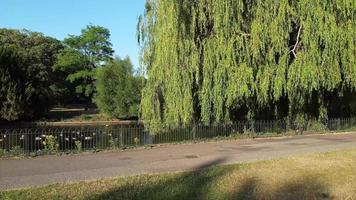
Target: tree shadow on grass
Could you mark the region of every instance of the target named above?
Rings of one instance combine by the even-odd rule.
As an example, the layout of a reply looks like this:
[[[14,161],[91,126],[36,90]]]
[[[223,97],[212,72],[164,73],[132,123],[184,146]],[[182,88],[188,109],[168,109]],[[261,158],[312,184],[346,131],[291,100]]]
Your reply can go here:
[[[160,199],[164,200],[168,199],[172,200],[195,199],[206,199],[206,188],[209,187],[209,184],[226,173],[228,173],[228,170],[216,168],[212,174],[210,170],[206,170],[206,168],[217,165],[222,163],[227,159],[223,158],[221,158],[205,163],[197,167],[192,171],[183,173],[182,175],[176,176],[168,176],[163,179],[155,179],[153,176],[148,179],[139,179],[122,187],[101,194],[88,199],[93,200],[99,200],[106,199],[104,200],[123,199],[135,199],[139,200],[152,199]]]
[[[318,180],[318,178],[312,175],[304,175],[296,179],[290,180],[285,182],[281,185],[271,189],[269,186],[263,187],[263,184],[259,182],[257,178],[253,177],[247,178],[235,192],[228,199],[241,199],[258,200],[262,199],[281,200],[330,200],[335,198],[329,193],[328,187],[325,184]],[[288,177],[285,178],[288,179]]]
[[[113,189],[101,194],[88,198],[90,200],[111,200],[115,199],[144,200],[149,199],[166,200],[188,200],[211,199],[233,199],[242,200],[246,199],[257,200],[263,199],[284,200],[300,200],[304,199],[321,200],[327,200],[334,199],[330,194],[327,186],[320,181],[317,176],[309,174],[305,174],[295,178],[286,177],[286,181],[282,180],[281,185],[273,186],[268,185],[264,186],[256,176],[246,177],[240,180],[234,180],[230,183],[222,183],[229,188],[237,187],[235,191],[223,191],[217,190],[212,192],[217,185],[220,178],[232,173],[232,168],[228,167],[220,167],[205,169],[209,167],[223,163],[226,158],[220,158],[197,167],[194,171],[184,173],[180,175],[166,175],[162,178],[155,176],[134,177],[133,180],[126,182],[123,186]]]

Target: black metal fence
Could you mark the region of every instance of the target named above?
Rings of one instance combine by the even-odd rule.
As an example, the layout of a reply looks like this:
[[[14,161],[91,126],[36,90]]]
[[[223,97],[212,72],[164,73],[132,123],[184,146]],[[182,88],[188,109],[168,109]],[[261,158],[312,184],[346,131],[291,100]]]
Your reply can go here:
[[[212,125],[165,126],[153,129],[150,129],[138,124],[134,125],[106,125],[63,127],[64,126],[52,126],[46,125],[38,126],[0,127],[0,156],[4,156],[26,154],[34,155],[60,153],[85,151],[92,150],[92,151],[123,148],[156,144],[169,143],[174,143],[208,139],[221,138],[258,137],[278,136],[308,133],[319,133],[341,131],[356,131],[356,118],[351,118],[347,119],[331,119],[322,123],[314,121],[289,123],[285,121],[243,121],[232,124]]]

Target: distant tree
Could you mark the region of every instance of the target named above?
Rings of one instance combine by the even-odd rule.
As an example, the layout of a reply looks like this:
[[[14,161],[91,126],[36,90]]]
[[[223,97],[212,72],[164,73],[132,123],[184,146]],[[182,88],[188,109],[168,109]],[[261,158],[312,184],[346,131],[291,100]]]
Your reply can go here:
[[[13,46],[1,46],[0,49],[0,102],[0,110],[1,118],[8,120],[15,120],[19,118],[24,112],[25,103],[23,100],[25,95],[23,90],[24,86],[21,81],[22,77],[24,74],[21,61],[22,57],[18,54],[18,50]]]
[[[112,59],[113,52],[112,45],[110,42],[110,31],[104,27],[89,25],[81,31],[81,35],[77,36],[71,35],[63,41],[66,47],[66,48],[58,57],[58,61],[55,66],[55,69],[62,72],[68,82],[72,84],[73,87],[66,90],[76,89],[74,91],[87,101],[91,101],[95,92],[95,87],[94,83],[95,79],[96,69]],[[62,85],[57,87],[64,89],[69,85]]]
[[[53,38],[44,36],[40,33],[31,32],[26,30],[22,31],[5,29],[0,29],[0,118],[8,120],[16,120],[22,118],[33,118],[39,116],[48,110],[54,101],[53,96],[53,92],[49,86],[53,85],[53,77],[56,77],[52,70],[57,54],[64,48],[59,41]]]
[[[139,107],[141,96],[141,90],[144,82],[144,78],[139,76],[134,76],[133,72],[133,68],[131,62],[129,58],[123,59],[117,58],[106,66],[99,69],[97,75],[97,79],[96,84],[97,94],[95,100],[96,103],[102,112],[112,117],[121,118],[119,117],[138,116]]]

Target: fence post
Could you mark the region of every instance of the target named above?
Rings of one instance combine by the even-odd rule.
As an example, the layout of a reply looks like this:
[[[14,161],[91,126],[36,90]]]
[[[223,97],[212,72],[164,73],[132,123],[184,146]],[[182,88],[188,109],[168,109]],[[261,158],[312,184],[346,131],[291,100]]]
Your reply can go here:
[[[121,129],[120,130],[120,126],[119,128],[118,131],[119,129],[120,139],[120,147],[122,148],[124,146],[123,137],[123,133]]]
[[[30,139],[31,141],[30,132],[28,128],[24,135],[24,147],[23,149],[25,154],[30,152]]]
[[[151,145],[153,140],[152,136],[148,130],[146,132],[143,128],[142,131],[143,132],[145,137],[144,138],[144,145]]]
[[[194,125],[193,132],[193,140],[195,140],[196,136],[197,129],[200,127],[198,125]]]

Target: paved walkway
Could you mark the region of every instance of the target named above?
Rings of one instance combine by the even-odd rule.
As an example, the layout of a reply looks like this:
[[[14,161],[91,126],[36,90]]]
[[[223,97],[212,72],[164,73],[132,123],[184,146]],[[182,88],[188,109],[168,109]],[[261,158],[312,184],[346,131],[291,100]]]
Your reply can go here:
[[[61,182],[70,182],[82,180],[90,180],[102,178],[148,173],[170,172],[177,171],[190,170],[203,167],[214,161],[219,160],[219,164],[248,162],[316,152],[324,152],[342,149],[356,148],[356,133],[346,133],[344,134],[314,135],[310,136],[300,136],[284,138],[266,139],[224,141],[218,142],[161,146],[150,149],[144,149],[110,152],[104,152],[93,154],[87,154],[67,156],[43,156],[27,159],[6,159],[0,160],[0,190],[37,186]]]

